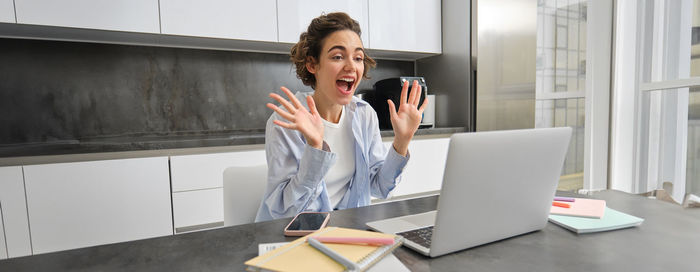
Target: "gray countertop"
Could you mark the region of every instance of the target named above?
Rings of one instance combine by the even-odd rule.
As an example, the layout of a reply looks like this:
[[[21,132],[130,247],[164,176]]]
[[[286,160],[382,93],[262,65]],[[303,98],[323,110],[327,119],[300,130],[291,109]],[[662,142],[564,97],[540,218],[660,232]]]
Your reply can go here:
[[[184,152],[173,152],[173,150],[180,149],[210,148],[219,147],[229,150],[231,146],[260,145],[264,144],[264,129],[252,129],[210,133],[183,133],[175,135],[136,135],[93,138],[80,140],[54,141],[42,143],[15,144],[9,145],[0,145],[0,166],[21,165],[28,163],[34,165],[34,161],[45,162],[52,162],[56,159],[27,159],[28,157],[85,154],[116,152],[147,151],[141,153],[155,156],[180,154]],[[447,128],[438,128],[420,129],[416,132],[416,136],[447,135],[466,131],[464,127],[451,127]],[[393,131],[381,131],[382,137],[393,137]],[[139,157],[143,155],[133,154],[130,156],[117,156],[117,158],[126,157]],[[115,156],[103,156],[108,159]]]
[[[661,201],[615,191],[596,192],[592,197],[606,200],[609,207],[644,218],[644,223],[638,227],[605,232],[578,235],[549,222],[544,229],[431,259],[403,247],[393,252],[411,271],[697,271],[700,248],[700,209],[686,209]],[[0,271],[241,271],[245,270],[244,262],[256,256],[258,244],[294,240],[283,236],[282,231],[289,218],[264,222],[115,244],[92,247],[11,259],[0,261]],[[329,226],[335,226],[364,229],[366,222],[386,218],[430,211],[437,207],[438,195],[422,198],[406,200],[332,212]],[[557,195],[574,196],[560,191]]]

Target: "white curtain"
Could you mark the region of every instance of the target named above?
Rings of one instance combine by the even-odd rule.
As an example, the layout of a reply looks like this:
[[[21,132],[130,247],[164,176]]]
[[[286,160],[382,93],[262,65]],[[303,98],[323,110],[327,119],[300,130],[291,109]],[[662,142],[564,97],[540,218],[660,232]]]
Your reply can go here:
[[[614,61],[611,109],[610,188],[635,193],[643,193],[664,188],[676,202],[681,203],[688,197],[686,187],[690,187],[696,177],[687,171],[689,132],[688,122],[689,86],[694,88],[691,73],[691,39],[694,17],[700,17],[700,14],[694,14],[694,0],[618,0],[616,10],[615,57]],[[693,159],[690,163],[698,163]]]

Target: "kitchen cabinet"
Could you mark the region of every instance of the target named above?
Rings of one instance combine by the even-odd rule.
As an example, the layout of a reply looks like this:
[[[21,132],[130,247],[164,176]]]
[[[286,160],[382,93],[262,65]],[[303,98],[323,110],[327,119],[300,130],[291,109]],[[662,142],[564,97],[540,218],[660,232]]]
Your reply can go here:
[[[2,211],[2,219],[3,231],[0,231],[0,235],[4,233],[4,243],[0,243],[0,258],[3,254],[1,252],[4,248],[6,257],[17,257],[31,255],[32,252],[27,214],[23,173],[21,166],[13,166],[9,167],[0,167],[0,208]]]
[[[205,189],[220,188],[223,186],[223,173],[226,168],[233,166],[253,166],[262,164],[266,164],[265,152],[261,147],[257,149],[234,152],[173,156],[170,157],[171,168],[172,192],[179,192]]]
[[[14,2],[13,0],[0,0],[0,23],[16,23],[15,15]]]
[[[371,41],[370,48],[382,50],[401,51],[432,53],[441,53],[441,1],[437,0],[373,0],[369,2],[369,40]]]
[[[118,1],[102,0],[64,0],[60,1],[48,0],[15,0],[17,23],[24,24],[56,26],[80,28],[135,32],[152,33],[160,33],[159,11],[158,0],[122,0]]]
[[[260,147],[249,150],[235,152],[174,156],[170,157],[173,203],[173,219],[176,233],[179,229],[219,223],[223,224],[223,173],[226,168],[233,166],[252,166],[266,164],[265,151]]]
[[[28,215],[31,228],[31,238],[34,254],[44,253],[90,246],[163,236],[173,234],[171,199],[167,157],[143,158],[34,165],[24,167]]]
[[[347,13],[354,19],[358,21],[362,30],[362,34],[361,38],[365,47],[369,47],[368,1],[344,0],[287,0],[283,1],[278,1],[277,10],[279,25],[279,42],[292,43],[298,42],[301,33],[306,31],[312,19],[317,17],[324,13],[329,13],[338,11]]]
[[[214,188],[212,189],[198,190],[185,192],[173,193],[173,216],[175,233],[179,233],[187,231],[219,226],[223,226],[224,216],[223,205],[223,188]]]
[[[6,235],[4,229],[4,225],[0,224],[0,260],[8,258],[6,242],[5,241],[5,237]],[[2,203],[0,203],[0,223],[2,223],[3,222],[2,209]]]
[[[277,25],[276,0],[249,1],[245,0],[208,0],[198,1],[176,0],[160,0],[160,16],[163,35],[165,34],[247,40],[277,42]]]
[[[395,197],[427,192],[436,191],[441,189],[442,181],[449,143],[449,138],[436,138],[434,139],[413,139],[409,145],[409,150],[411,157],[406,166],[402,175],[401,181],[392,192],[390,196]]]
[[[360,1],[346,0],[266,0],[256,1],[234,0],[210,0],[196,1],[174,0],[126,0],[118,1],[96,0],[0,0],[0,22],[9,22],[0,26],[0,30],[9,38],[98,42],[121,44],[229,50],[288,54],[290,44],[297,42],[301,32],[305,31],[311,19],[325,12],[342,11],[349,14],[361,24],[363,43],[369,54],[378,59],[414,60],[435,55],[441,53],[441,0],[364,0]]]

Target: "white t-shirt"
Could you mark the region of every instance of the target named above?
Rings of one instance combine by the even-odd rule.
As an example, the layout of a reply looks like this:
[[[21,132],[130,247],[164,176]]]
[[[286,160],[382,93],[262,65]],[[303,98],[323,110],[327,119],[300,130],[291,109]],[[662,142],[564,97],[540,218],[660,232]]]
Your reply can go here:
[[[324,139],[330,148],[331,152],[336,153],[336,162],[331,167],[324,177],[331,206],[335,208],[341,200],[348,189],[349,181],[353,177],[355,170],[355,155],[354,138],[352,132],[352,127],[350,118],[346,118],[346,109],[343,105],[339,122],[336,124],[323,120],[324,126]]]

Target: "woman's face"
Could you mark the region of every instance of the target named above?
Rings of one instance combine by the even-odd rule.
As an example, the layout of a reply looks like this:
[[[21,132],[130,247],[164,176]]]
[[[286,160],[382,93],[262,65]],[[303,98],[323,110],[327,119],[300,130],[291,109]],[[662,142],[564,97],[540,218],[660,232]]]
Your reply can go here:
[[[350,30],[341,30],[333,33],[326,37],[322,42],[322,48],[317,62],[307,62],[307,68],[311,73],[315,75],[316,83],[315,90],[326,105],[331,105],[335,104],[344,105],[348,104],[351,100],[354,93],[362,78],[364,71],[364,50],[359,36],[354,32]]]

